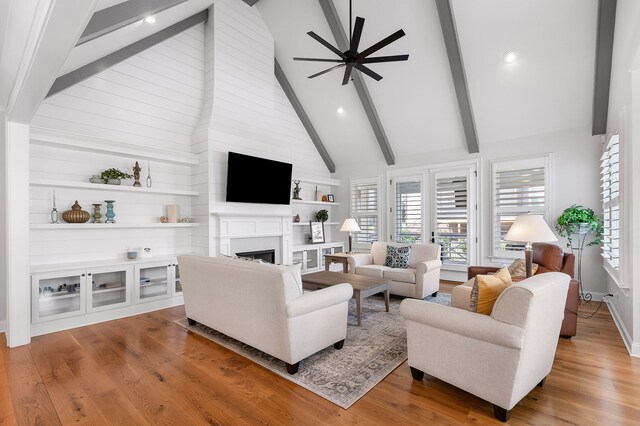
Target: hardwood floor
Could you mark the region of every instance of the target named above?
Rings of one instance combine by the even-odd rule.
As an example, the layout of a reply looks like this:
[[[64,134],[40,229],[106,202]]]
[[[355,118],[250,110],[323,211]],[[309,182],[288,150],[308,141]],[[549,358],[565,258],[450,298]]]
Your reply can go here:
[[[105,424],[163,424],[186,425],[209,424],[436,424],[502,424],[493,418],[492,405],[427,375],[422,382],[413,381],[407,363],[403,364],[349,409],[344,410],[240,356],[174,324],[173,320],[184,316],[183,307],[178,307],[161,311],[34,338],[30,345],[10,350],[0,335],[0,424],[51,425],[78,423]],[[605,305],[593,319],[579,319],[578,335],[570,340],[560,339],[554,368],[544,387],[535,389],[513,409],[509,424],[637,425],[640,420],[640,360],[629,356]],[[594,303],[580,309],[585,315],[596,308]],[[443,283],[441,291],[448,292],[452,286]]]

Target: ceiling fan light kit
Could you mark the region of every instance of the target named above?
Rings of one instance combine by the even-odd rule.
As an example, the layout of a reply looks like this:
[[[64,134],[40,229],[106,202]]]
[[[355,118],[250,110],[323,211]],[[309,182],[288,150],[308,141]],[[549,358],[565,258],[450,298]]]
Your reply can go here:
[[[350,1],[349,9],[350,29],[350,36],[349,49],[344,53],[311,30],[307,34],[314,39],[337,55],[339,59],[310,58],[296,57],[292,59],[299,61],[324,62],[337,63],[337,65],[311,75],[307,78],[314,78],[327,73],[335,69],[346,67],[342,83],[342,85],[346,85],[350,79],[351,73],[354,68],[379,82],[383,77],[378,74],[364,64],[401,61],[407,61],[409,54],[388,56],[368,57],[372,54],[392,43],[405,35],[405,32],[401,29],[359,53],[358,50],[359,45],[364,25],[365,19],[361,17],[356,17],[355,24],[351,33],[352,11],[352,2]]]

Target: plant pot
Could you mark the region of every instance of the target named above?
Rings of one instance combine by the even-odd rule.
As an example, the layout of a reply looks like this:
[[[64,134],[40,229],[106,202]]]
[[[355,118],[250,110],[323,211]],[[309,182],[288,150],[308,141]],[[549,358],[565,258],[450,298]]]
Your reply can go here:
[[[121,184],[121,180],[119,179],[108,179],[107,182],[107,184],[114,185],[119,185]]]
[[[98,175],[92,175],[90,179],[88,180],[92,183],[97,184],[103,184],[104,182],[100,176]]]
[[[574,223],[573,233],[575,234],[582,235],[586,234],[590,232],[590,228],[589,223],[576,223],[575,225]]]

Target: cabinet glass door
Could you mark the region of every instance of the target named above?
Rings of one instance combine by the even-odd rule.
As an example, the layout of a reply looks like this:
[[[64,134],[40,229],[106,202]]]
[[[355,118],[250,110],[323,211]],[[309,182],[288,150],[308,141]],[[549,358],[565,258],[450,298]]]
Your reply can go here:
[[[319,255],[319,249],[315,248],[317,249],[312,249],[306,250],[306,268],[307,270],[316,269],[319,267],[319,258],[318,253]]]
[[[83,301],[84,293],[84,274],[80,271],[63,271],[61,272],[41,275],[37,275],[32,278],[32,302],[33,306],[32,319],[36,322],[76,315],[84,313],[84,305]]]
[[[153,266],[140,266],[138,270],[137,279],[137,299],[140,301],[155,299],[169,296],[170,288],[170,280],[171,264],[165,263],[155,264]]]
[[[107,268],[89,270],[87,274],[90,292],[89,307],[90,310],[97,310],[106,309],[129,304],[129,284],[132,280],[132,268],[127,266]]]
[[[174,264],[174,294],[179,294],[183,292],[182,287],[180,279],[180,273],[179,266],[176,262],[176,264]]]

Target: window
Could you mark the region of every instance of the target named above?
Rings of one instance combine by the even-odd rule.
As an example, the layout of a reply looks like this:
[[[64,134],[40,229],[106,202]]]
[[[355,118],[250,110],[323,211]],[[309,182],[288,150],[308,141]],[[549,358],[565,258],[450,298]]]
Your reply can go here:
[[[379,179],[372,179],[354,180],[351,184],[351,216],[358,222],[361,232],[355,233],[353,238],[354,246],[367,247],[374,241],[379,241],[380,226],[380,222],[379,218],[380,214]]]
[[[420,178],[397,180],[393,183],[395,193],[393,210],[395,226],[395,234],[393,238],[396,242],[409,243],[418,243],[422,241],[422,183]]]
[[[620,225],[620,162],[619,135],[615,134],[611,138],[606,146],[603,154],[601,158],[601,180],[603,212],[603,218],[604,232],[602,250],[602,255],[604,259],[605,265],[617,271],[619,267]]]
[[[524,250],[524,244],[504,241],[504,237],[518,215],[528,213],[543,214],[548,222],[549,200],[549,170],[550,156],[492,162],[492,168],[493,250],[493,256],[502,258],[507,257],[513,258],[521,256],[520,252]]]
[[[433,241],[441,245],[441,259],[444,265],[459,265],[468,266],[468,248],[469,244],[468,225],[469,221],[468,176],[464,171],[446,173],[435,173],[433,180],[435,194],[434,207],[435,212],[433,229],[432,233]]]

